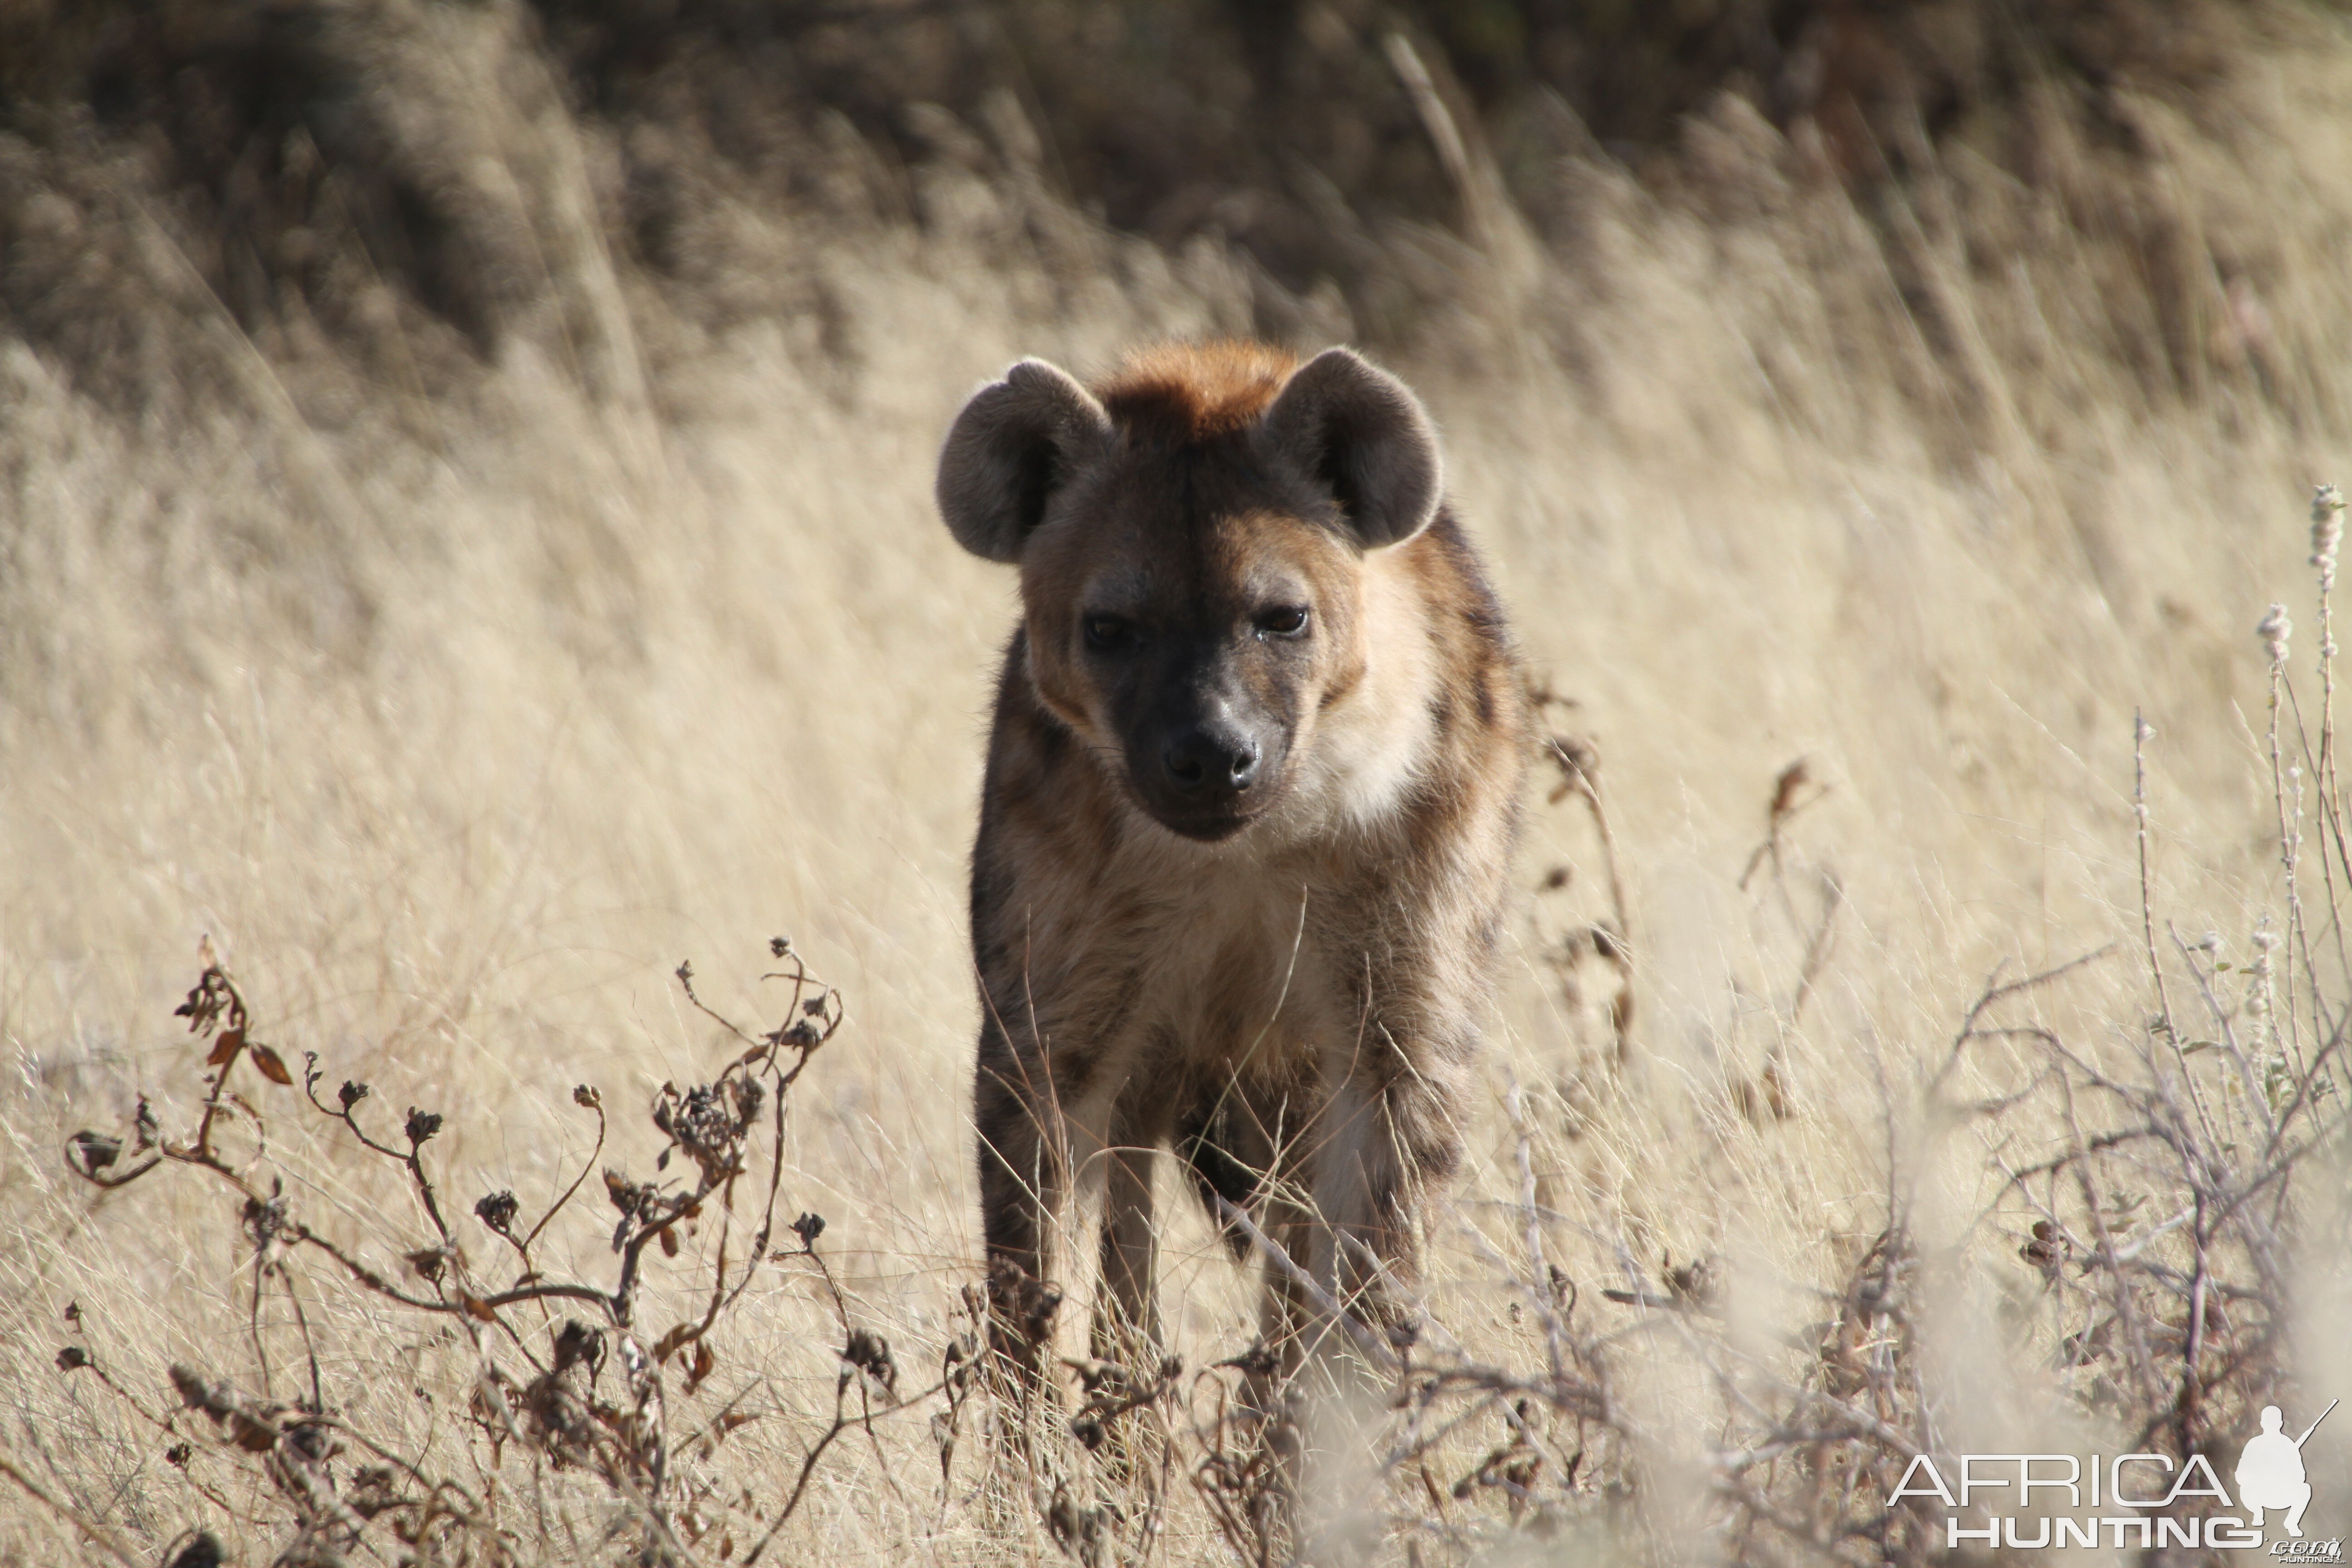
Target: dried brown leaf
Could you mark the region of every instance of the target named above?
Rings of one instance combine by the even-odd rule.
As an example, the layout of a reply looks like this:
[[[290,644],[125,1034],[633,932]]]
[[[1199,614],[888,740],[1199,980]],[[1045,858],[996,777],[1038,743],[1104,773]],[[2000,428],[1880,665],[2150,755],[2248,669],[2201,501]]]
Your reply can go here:
[[[691,1395],[716,1368],[716,1354],[709,1341],[705,1339],[696,1342],[683,1392]]]

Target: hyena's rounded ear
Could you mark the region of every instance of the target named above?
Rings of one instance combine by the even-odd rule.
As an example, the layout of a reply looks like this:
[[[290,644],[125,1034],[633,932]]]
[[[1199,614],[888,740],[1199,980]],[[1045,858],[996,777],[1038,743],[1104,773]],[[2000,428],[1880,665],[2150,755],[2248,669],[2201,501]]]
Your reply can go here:
[[[1401,543],[1420,532],[1437,514],[1443,486],[1442,460],[1435,432],[1419,400],[1401,381],[1345,348],[1331,348],[1296,372],[1262,417],[1261,435],[1276,453],[1319,480],[1337,500],[1355,537],[1367,548]]]
[[[1041,522],[1049,496],[1074,470],[1096,456],[1111,437],[1111,425],[1102,405],[1068,374],[1042,360],[1025,359],[1012,367],[1003,379],[982,388],[968,401],[946,437],[936,481],[936,500],[948,527],[963,547],[984,558],[1004,563],[1017,563],[1028,534]]]

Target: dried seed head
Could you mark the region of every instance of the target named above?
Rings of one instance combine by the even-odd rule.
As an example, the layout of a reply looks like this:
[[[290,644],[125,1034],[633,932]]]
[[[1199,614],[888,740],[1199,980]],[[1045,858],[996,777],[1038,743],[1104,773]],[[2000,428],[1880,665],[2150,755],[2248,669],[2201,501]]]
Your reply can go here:
[[[257,1248],[268,1248],[289,1226],[287,1205],[282,1194],[275,1193],[267,1203],[257,1198],[247,1198],[240,1217],[246,1231]]]
[[[2315,487],[2311,509],[2313,552],[2309,563],[2320,569],[2323,589],[2332,584],[2343,526],[2343,517],[2347,503],[2341,490],[2331,483]]]
[[[84,1175],[93,1176],[115,1163],[121,1153],[121,1141],[86,1129],[76,1132],[68,1142],[79,1157]]]
[[[373,1520],[378,1515],[415,1501],[402,1495],[398,1483],[398,1473],[389,1466],[365,1466],[353,1468],[348,1499],[352,1510],[364,1520]]]
[[[2283,665],[2288,658],[2289,642],[2293,629],[2292,622],[2284,605],[2274,602],[2256,628],[2273,665]]]
[[[621,1171],[607,1167],[602,1174],[609,1198],[615,1208],[626,1216],[634,1216],[651,1190],[630,1182]]]
[[[604,1333],[568,1318],[556,1335],[553,1347],[555,1368],[559,1374],[577,1364],[586,1364],[593,1375],[606,1353]]]
[[[744,1153],[744,1140],[764,1102],[765,1088],[749,1078],[722,1078],[719,1081],[697,1086],[682,1093],[667,1084],[652,1109],[652,1120],[715,1184],[740,1168]]]
[[[1213,1364],[1219,1368],[1232,1367],[1256,1377],[1270,1377],[1278,1368],[1280,1363],[1276,1352],[1262,1341],[1257,1341],[1240,1355]]]
[[[339,1089],[339,1100],[343,1110],[348,1111],[373,1091],[368,1084],[347,1079]]]
[[[1045,1343],[1052,1320],[1064,1298],[1059,1286],[1037,1279],[1012,1259],[1000,1258],[991,1260],[986,1286],[993,1342],[1007,1333],[1031,1347]]]
[[[475,1214],[489,1229],[501,1234],[508,1234],[518,1212],[519,1202],[511,1191],[501,1191],[484,1196],[475,1206]]]
[[[413,1146],[420,1145],[436,1135],[441,1129],[444,1120],[440,1113],[422,1111],[411,1106],[408,1110],[404,1128],[405,1135]]]
[[[897,1370],[886,1338],[881,1334],[860,1329],[853,1329],[848,1331],[845,1347],[839,1353],[849,1366],[866,1373],[886,1389],[895,1393]]]
[[[1557,1264],[1547,1264],[1548,1280],[1555,1305],[1565,1308],[1573,1306],[1576,1294],[1576,1288],[1572,1279]]]

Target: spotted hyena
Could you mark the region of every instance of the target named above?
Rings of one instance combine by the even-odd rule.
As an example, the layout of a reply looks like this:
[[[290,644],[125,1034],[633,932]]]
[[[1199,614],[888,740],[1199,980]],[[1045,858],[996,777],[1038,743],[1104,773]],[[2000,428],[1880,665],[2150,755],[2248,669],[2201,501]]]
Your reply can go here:
[[[1400,381],[1342,348],[1305,362],[1258,345],[1151,350],[1090,390],[1051,363],[1027,359],[971,397],[946,438],[936,493],[949,528],[975,554],[1019,567],[1023,610],[998,685],[971,879],[971,923],[982,1002],[976,1087],[979,1174],[1000,1346],[1034,1373],[1042,1290],[1074,1191],[1102,1196],[1097,1342],[1157,1342],[1153,1205],[1159,1151],[1172,1145],[1213,1210],[1244,1213],[1322,1289],[1268,1267],[1266,1340],[1294,1367],[1333,1300],[1380,1322],[1415,1272],[1414,1219],[1423,1194],[1458,1163],[1463,1101],[1504,910],[1529,720],[1510,634],[1470,542],[1443,500],[1440,447],[1422,405]]]

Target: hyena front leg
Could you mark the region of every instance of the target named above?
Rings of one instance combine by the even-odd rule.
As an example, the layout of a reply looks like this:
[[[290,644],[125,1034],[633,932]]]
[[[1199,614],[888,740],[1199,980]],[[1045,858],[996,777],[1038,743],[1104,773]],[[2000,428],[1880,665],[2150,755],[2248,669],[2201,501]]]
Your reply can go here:
[[[1100,1253],[1101,1287],[1092,1324],[1091,1349],[1097,1358],[1131,1368],[1140,1376],[1156,1371],[1162,1334],[1156,1297],[1156,1237],[1153,1184],[1157,1151],[1139,1134],[1133,1124],[1123,1121],[1114,1127],[1111,1146],[1103,1156],[1107,1165]]]
[[[1298,1277],[1269,1256],[1262,1260],[1264,1284],[1256,1344],[1239,1389],[1239,1409],[1265,1463],[1242,1500],[1265,1562],[1292,1562],[1298,1535],[1297,1504],[1305,1481],[1306,1430],[1309,1387],[1302,1373],[1309,1362],[1312,1339],[1323,1319]],[[1259,1233],[1303,1272],[1317,1223],[1298,1194],[1286,1190],[1276,1181],[1255,1207]]]
[[[992,1018],[982,1029],[975,1097],[978,1171],[988,1268],[991,1349],[1025,1391],[1037,1385],[1061,1292],[1052,1282],[1055,1237],[1070,1185],[1070,1134],[1050,1068],[1041,1053],[1020,1051]]]
[[[1420,1279],[1416,1223],[1425,1195],[1453,1173],[1460,1160],[1462,1082],[1475,1040],[1457,1030],[1427,1026],[1403,1039],[1376,1015],[1367,1032],[1376,1037],[1327,1062],[1327,1095],[1315,1151],[1312,1191],[1319,1217],[1309,1270],[1357,1322],[1383,1336],[1406,1328],[1412,1310],[1408,1293]]]
[[[1290,1396],[1320,1316],[1308,1291],[1297,1278],[1270,1257],[1263,1262],[1264,1290],[1259,1316],[1259,1355],[1249,1367],[1243,1386],[1244,1405],[1266,1431],[1270,1449],[1279,1455],[1296,1450],[1296,1434],[1285,1436],[1280,1429],[1291,1422]],[[1262,1234],[1302,1269],[1311,1255],[1314,1221],[1307,1208],[1293,1198],[1276,1193],[1266,1199],[1258,1215]]]
[[[1111,1123],[1109,1141],[1097,1158],[1103,1166],[1099,1280],[1091,1321],[1089,1350],[1096,1361],[1118,1369],[1105,1379],[1089,1381],[1089,1394],[1114,1406],[1135,1400],[1141,1403],[1106,1420],[1103,1431],[1088,1437],[1089,1445],[1099,1444],[1104,1473],[1123,1482],[1151,1482],[1169,1441],[1157,1402],[1150,1398],[1161,1369],[1162,1330],[1156,1296],[1156,1232],[1154,1187],[1159,1127],[1129,1106]]]
[[[1387,1051],[1385,1063],[1369,1048],[1327,1058],[1326,1099],[1307,1138],[1312,1218],[1304,1239],[1312,1316],[1294,1340],[1300,1351],[1283,1410],[1288,1430],[1268,1422],[1269,1448],[1284,1435],[1297,1445],[1282,1465],[1287,1484],[1278,1514],[1293,1548],[1321,1557],[1327,1548],[1346,1559],[1360,1554],[1349,1545],[1360,1523],[1346,1503],[1375,1483],[1387,1392],[1414,1322],[1413,1288],[1420,1279],[1416,1223],[1424,1194],[1457,1163],[1460,1142],[1454,1078],[1437,1053]]]

